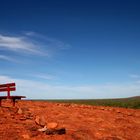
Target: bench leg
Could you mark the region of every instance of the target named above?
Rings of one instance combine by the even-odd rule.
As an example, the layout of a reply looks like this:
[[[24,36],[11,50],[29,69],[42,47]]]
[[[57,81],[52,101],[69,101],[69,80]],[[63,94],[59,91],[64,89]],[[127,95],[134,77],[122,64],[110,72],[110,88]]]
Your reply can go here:
[[[1,98],[0,100],[0,108],[1,106]]]
[[[13,106],[15,106],[15,99],[13,99]]]

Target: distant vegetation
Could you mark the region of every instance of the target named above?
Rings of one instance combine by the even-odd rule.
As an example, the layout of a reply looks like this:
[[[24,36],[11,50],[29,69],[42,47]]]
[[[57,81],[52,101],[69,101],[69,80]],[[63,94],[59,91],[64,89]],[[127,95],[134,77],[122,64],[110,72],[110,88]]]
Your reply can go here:
[[[140,109],[140,96],[136,96],[136,97],[127,98],[113,99],[96,99],[80,100],[46,100],[48,101],[55,102],[66,103],[70,103],[83,104],[90,105],[101,106],[105,106],[120,107],[129,108]]]

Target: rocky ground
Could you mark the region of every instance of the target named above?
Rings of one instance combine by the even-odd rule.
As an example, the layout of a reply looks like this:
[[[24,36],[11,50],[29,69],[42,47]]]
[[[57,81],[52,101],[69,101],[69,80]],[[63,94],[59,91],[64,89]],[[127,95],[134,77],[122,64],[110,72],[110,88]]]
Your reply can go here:
[[[70,104],[54,103],[50,103],[43,101],[19,101],[16,103],[16,107],[11,107],[10,101],[3,101],[2,103],[3,107],[0,107],[0,140],[22,140],[26,139],[33,140],[140,140],[140,110],[106,107],[102,107],[83,105]],[[55,130],[63,130],[63,133],[59,133]],[[48,129],[52,131],[52,133],[48,133]]]

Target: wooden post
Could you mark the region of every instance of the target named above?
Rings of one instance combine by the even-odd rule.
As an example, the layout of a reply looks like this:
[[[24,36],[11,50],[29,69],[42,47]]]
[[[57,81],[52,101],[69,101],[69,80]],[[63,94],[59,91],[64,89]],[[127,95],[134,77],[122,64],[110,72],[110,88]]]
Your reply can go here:
[[[9,99],[10,95],[10,87],[8,85],[7,89],[8,87],[7,91],[8,95],[7,95]]]
[[[0,100],[0,108],[1,106],[1,98]]]
[[[15,99],[13,97],[13,106],[15,106]]]

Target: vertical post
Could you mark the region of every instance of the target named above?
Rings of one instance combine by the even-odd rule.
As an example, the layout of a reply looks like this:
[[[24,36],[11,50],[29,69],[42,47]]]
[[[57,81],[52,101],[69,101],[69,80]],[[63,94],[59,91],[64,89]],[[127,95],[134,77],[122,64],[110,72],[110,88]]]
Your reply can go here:
[[[7,94],[9,95],[7,95],[9,99],[10,95],[10,87],[8,85],[7,90]]]
[[[13,106],[15,106],[15,98],[13,98]]]

